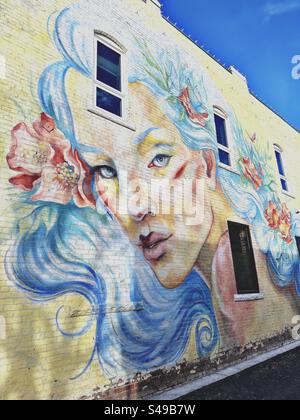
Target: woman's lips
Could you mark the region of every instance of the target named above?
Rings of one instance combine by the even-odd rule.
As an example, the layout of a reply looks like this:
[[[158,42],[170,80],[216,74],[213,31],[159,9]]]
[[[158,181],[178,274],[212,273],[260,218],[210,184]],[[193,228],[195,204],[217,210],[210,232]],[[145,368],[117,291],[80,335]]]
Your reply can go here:
[[[167,241],[174,235],[166,235],[156,232],[152,232],[147,236],[140,235],[140,241],[139,245],[142,249],[146,260],[151,262],[160,260],[167,252]]]

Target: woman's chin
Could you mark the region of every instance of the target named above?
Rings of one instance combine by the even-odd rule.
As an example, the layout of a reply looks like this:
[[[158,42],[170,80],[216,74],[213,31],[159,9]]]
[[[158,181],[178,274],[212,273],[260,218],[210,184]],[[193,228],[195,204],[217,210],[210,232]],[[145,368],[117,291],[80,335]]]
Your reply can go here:
[[[162,285],[163,286],[168,289],[174,289],[180,286],[185,280],[192,268],[183,271],[181,266],[179,271],[178,268],[178,264],[174,264],[174,262],[168,262],[161,260],[160,261],[152,262],[151,265],[155,274],[156,274],[157,278]]]

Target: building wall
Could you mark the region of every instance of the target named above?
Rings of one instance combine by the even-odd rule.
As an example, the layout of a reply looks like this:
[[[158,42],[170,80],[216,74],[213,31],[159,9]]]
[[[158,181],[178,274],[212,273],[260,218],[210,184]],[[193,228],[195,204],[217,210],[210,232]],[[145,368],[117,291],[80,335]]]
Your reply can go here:
[[[298,167],[299,133],[250,94],[246,83],[237,73],[226,70],[165,20],[157,2],[136,0],[89,0],[74,4],[74,0],[22,1],[10,0],[1,5],[0,78],[0,175],[1,179],[0,254],[0,399],[123,398],[138,398],[270,346],[291,338],[292,318],[299,313],[299,256],[294,237],[300,235]],[[126,86],[128,78],[127,116],[123,122],[104,117],[93,105],[94,51],[95,31],[122,45],[127,57]],[[184,180],[201,180],[198,197],[194,183],[191,199],[200,209],[201,221],[191,226],[189,214],[145,216],[138,200],[131,201],[128,215],[117,210],[113,191],[124,197],[122,178],[126,174],[129,181],[137,181],[142,197],[151,179],[166,180],[174,187]],[[227,225],[228,220],[250,225],[261,295],[241,302],[234,299],[237,292]],[[212,106],[223,108],[229,122],[233,164],[231,170],[219,166]],[[150,231],[173,235],[161,250],[162,258],[146,262],[137,245],[140,235],[146,236]],[[282,148],[290,194],[282,193],[273,144]],[[153,165],[155,145],[160,148],[169,147],[170,162],[163,168]],[[102,165],[112,166],[119,178],[106,179],[98,168]],[[58,172],[58,165],[65,169],[70,173]]]

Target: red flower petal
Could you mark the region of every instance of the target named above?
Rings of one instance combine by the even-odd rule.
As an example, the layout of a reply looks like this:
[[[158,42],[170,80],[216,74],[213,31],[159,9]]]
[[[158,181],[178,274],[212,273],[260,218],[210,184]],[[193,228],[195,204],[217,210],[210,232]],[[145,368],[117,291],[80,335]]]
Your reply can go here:
[[[54,130],[55,130],[56,126],[54,120],[46,114],[44,113],[42,113],[41,116],[41,125],[46,131],[50,133]]]
[[[41,184],[39,189],[36,194],[32,196],[32,201],[38,201],[51,202],[65,205],[69,203],[72,198],[72,193],[71,189],[65,188],[64,189],[57,178],[57,173],[54,167],[49,166],[44,168],[41,179]]]
[[[192,105],[190,101],[189,93],[189,89],[190,88],[186,87],[178,98],[178,99],[181,103],[185,109],[186,112],[189,117],[193,116],[193,114],[194,114]]]
[[[12,185],[16,186],[26,191],[30,191],[34,188],[36,181],[38,181],[40,179],[40,175],[32,175],[22,174],[11,178],[9,181]]]
[[[92,191],[93,174],[91,174],[89,166],[81,159],[79,155],[77,150],[75,150],[73,156],[76,165],[80,170],[80,179],[78,185],[77,191],[74,195],[74,200],[76,204],[80,207],[85,207],[89,206],[96,207],[96,201]]]
[[[52,148],[54,151],[54,155],[52,159],[51,158],[51,163],[53,166],[57,166],[57,165],[66,161],[65,154],[65,150],[57,145],[56,144],[52,144]]]
[[[32,130],[24,123],[20,123],[12,129],[11,134],[11,138],[12,142],[11,145],[10,150],[6,158],[9,168],[14,171],[24,173],[28,175],[35,175],[40,174],[41,170],[41,165],[25,158],[20,154],[20,150],[23,147],[35,150],[38,150],[38,137],[36,133]]]

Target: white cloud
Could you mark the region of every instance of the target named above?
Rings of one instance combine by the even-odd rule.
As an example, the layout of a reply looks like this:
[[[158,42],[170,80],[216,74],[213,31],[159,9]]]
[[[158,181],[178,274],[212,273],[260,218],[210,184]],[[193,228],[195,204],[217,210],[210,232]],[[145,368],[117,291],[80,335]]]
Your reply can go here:
[[[286,0],[284,1],[270,1],[265,5],[264,10],[264,22],[268,21],[273,17],[299,10],[300,10],[300,1],[298,0]]]

